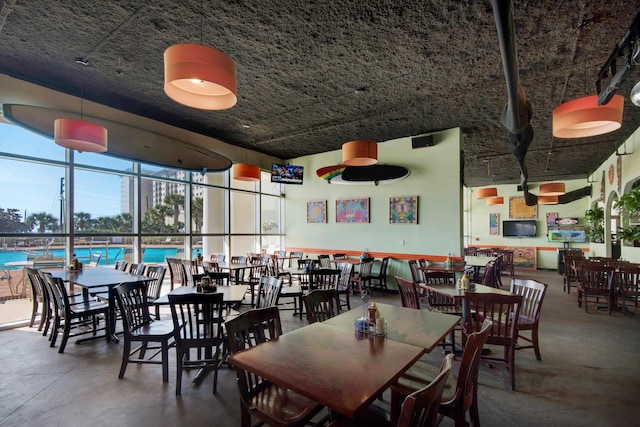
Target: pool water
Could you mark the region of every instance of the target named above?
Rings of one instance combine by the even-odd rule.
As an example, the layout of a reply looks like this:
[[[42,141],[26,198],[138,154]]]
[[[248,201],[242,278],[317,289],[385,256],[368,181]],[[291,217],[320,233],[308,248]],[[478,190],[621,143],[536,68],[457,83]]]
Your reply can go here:
[[[81,263],[89,263],[90,252],[102,252],[102,256],[98,265],[108,265],[113,265],[115,262],[124,258],[125,247],[105,247],[95,246],[92,248],[76,248],[75,253]],[[143,263],[164,263],[166,257],[176,257],[178,250],[177,248],[157,247],[144,248]],[[7,262],[26,261],[28,255],[26,251],[0,251],[0,268],[13,269],[21,269],[23,266],[4,266]],[[47,252],[55,258],[63,258],[65,255],[65,249],[52,249]],[[194,259],[199,251],[194,249],[191,258]]]

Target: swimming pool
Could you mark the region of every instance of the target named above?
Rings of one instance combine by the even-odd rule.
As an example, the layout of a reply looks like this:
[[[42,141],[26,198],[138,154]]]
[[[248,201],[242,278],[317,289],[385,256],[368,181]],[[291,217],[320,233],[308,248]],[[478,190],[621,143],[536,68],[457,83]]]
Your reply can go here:
[[[103,246],[95,246],[91,248],[76,248],[75,253],[81,262],[88,263],[90,252],[102,252],[102,256],[99,263],[101,265],[106,265],[108,260],[108,265],[113,265],[115,262],[124,258],[125,247],[115,247],[111,246],[107,248]],[[178,250],[183,250],[173,247],[149,247],[144,249],[142,263],[164,263],[166,257],[176,257]],[[22,266],[5,266],[5,263],[21,261],[26,261],[28,256],[27,251],[0,251],[0,268],[6,268],[12,270],[22,269]],[[63,258],[65,255],[65,249],[52,249],[47,252],[55,258]],[[200,249],[193,249],[191,259],[195,258]]]

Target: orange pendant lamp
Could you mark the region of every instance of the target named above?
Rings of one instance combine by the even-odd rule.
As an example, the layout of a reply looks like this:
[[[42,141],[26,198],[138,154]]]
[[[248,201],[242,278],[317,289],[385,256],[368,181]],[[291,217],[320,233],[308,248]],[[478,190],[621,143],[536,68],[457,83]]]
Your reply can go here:
[[[377,144],[375,141],[365,140],[354,140],[344,143],[342,147],[343,164],[350,166],[369,166],[377,163]]]
[[[83,152],[92,152],[101,153],[107,151],[107,132],[106,128],[90,122],[82,120],[66,118],[61,118],[54,121],[54,141],[56,144],[66,148]]]
[[[256,181],[260,179],[260,170],[259,166],[242,163],[238,163],[233,165],[232,170],[232,175],[233,179],[244,181]]]
[[[565,184],[560,182],[555,183],[549,183],[541,184],[539,190],[539,196],[555,196],[564,195],[566,191],[565,190]]]
[[[551,195],[547,196],[538,196],[538,204],[543,205],[551,205],[558,204],[558,196],[556,195]]]
[[[164,91],[172,99],[177,102],[190,107],[208,110],[221,110],[233,107],[237,101],[236,76],[236,67],[234,61],[219,50],[199,44],[186,43],[174,45],[166,49],[164,53],[164,72],[165,76]]]
[[[476,191],[476,199],[485,199],[495,197],[497,196],[497,188],[493,187],[488,187],[486,188],[481,188]]]
[[[486,198],[486,204],[489,205],[500,205],[504,204],[504,198],[502,197],[488,197],[490,198]]]
[[[554,137],[563,138],[579,138],[599,135],[615,131],[621,127],[624,104],[624,97],[620,95],[614,95],[606,105],[597,105],[598,95],[593,95],[566,102],[560,105],[553,110],[553,116],[552,125]]]

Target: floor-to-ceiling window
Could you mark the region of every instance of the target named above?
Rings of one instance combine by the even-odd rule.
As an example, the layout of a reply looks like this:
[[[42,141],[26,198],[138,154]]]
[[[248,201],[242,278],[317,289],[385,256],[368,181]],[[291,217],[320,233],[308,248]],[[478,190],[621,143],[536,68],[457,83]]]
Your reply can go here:
[[[272,184],[268,172],[258,182],[231,181],[228,172],[202,174],[151,165],[94,153],[68,152],[49,139],[10,124],[0,124],[0,268],[8,278],[0,280],[0,302],[28,296],[21,269],[37,258],[58,258],[63,266],[75,254],[81,262],[87,262],[92,254],[100,254],[100,265],[112,265],[121,258],[133,262],[164,263],[166,257],[192,258],[200,253],[206,258],[213,253],[231,255],[277,250],[284,247],[281,184]],[[0,311],[7,307],[0,305]]]

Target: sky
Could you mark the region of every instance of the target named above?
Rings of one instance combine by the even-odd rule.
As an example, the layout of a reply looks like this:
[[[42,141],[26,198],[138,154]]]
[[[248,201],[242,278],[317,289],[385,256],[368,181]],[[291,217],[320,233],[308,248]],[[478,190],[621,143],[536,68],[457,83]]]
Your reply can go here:
[[[0,208],[18,208],[24,216],[25,209],[27,213],[46,212],[59,218],[60,206],[60,179],[64,177],[64,168],[38,164],[28,164],[0,158]],[[120,177],[116,175],[100,174],[83,171],[76,171],[76,212],[89,212],[93,218],[120,214]],[[64,148],[57,146],[52,140],[16,126],[0,123],[0,152],[58,160],[64,160]],[[131,162],[96,153],[76,153],[76,161],[98,166],[124,170],[131,167]]]

